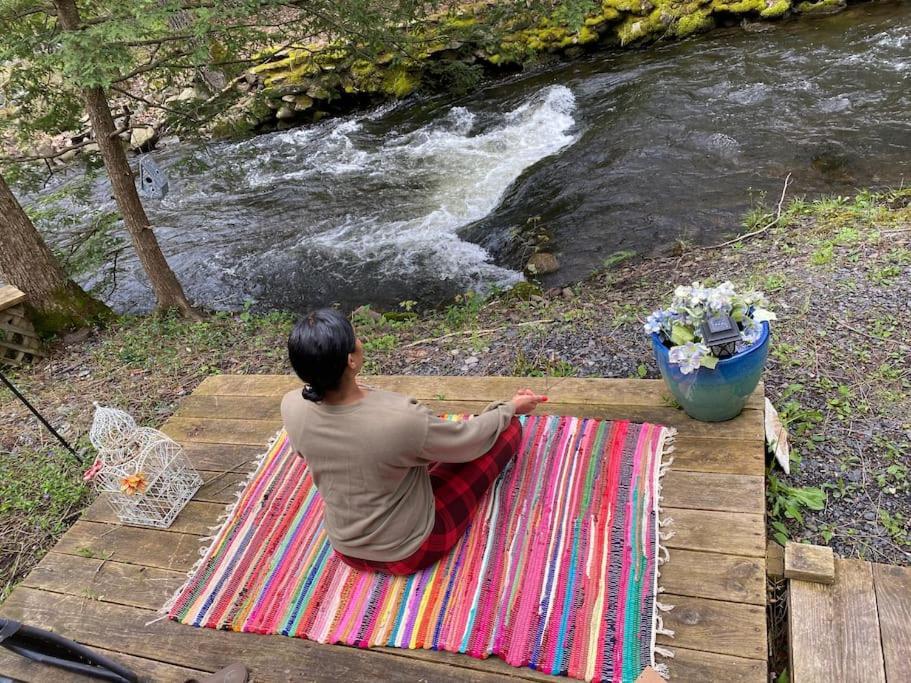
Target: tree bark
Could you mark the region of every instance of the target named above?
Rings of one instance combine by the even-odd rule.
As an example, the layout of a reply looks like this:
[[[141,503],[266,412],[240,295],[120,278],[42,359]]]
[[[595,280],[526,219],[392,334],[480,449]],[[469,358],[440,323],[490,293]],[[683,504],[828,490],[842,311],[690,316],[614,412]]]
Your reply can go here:
[[[199,317],[197,313],[189,303],[177,278],[165,259],[136,190],[134,177],[121,142],[115,134],[116,130],[104,90],[98,86],[85,88],[82,92],[93,131],[112,185],[114,196],[122,215],[136,252],[154,291],[159,309],[178,309],[184,316]],[[54,0],[59,24],[64,29],[69,31],[78,30],[82,22],[74,0]]]
[[[0,177],[0,274],[9,283],[28,295],[26,306],[36,330],[44,337],[93,324],[111,312],[104,304],[90,296],[68,277],[1,176]]]

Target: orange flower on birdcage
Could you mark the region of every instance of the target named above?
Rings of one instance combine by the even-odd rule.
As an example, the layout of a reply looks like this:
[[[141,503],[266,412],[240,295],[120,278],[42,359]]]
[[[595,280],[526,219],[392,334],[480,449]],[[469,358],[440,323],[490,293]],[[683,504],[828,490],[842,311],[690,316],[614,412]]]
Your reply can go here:
[[[146,489],[148,484],[145,472],[138,472],[138,473],[125,477],[121,479],[121,492],[127,495],[134,495],[138,493],[143,493]]]

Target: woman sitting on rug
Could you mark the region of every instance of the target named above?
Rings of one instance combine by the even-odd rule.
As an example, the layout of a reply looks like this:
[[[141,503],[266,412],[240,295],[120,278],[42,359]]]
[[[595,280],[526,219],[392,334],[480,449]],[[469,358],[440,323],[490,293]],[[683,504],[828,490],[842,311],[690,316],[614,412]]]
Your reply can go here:
[[[346,316],[331,308],[311,312],[295,326],[287,342],[291,364],[306,386],[286,394],[280,410],[293,448],[304,457],[324,503],[324,523],[330,542],[343,561],[354,568],[402,575],[414,573],[445,556],[466,530],[480,499],[521,446],[521,425],[514,415],[531,413],[546,398],[526,389],[518,392],[511,400],[491,404],[483,414],[469,421],[455,422],[442,419],[413,399],[393,392],[364,388],[355,380],[364,363],[363,348]]]

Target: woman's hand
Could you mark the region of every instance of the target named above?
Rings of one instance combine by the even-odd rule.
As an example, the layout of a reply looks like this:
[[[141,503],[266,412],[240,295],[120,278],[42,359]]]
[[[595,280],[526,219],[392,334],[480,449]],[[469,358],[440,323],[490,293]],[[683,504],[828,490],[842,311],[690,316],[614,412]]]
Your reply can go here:
[[[521,389],[516,393],[512,399],[515,409],[515,414],[530,414],[539,404],[548,400],[547,396],[535,394],[531,389]]]

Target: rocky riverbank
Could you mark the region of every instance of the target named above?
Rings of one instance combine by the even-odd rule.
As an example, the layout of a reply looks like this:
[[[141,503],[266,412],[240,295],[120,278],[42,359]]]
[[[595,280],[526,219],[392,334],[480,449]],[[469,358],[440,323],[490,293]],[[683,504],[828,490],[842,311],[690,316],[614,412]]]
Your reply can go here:
[[[665,302],[675,284],[726,279],[765,290],[779,318],[773,329],[773,347],[765,377],[767,391],[792,433],[792,475],[769,471],[770,535],[832,545],[839,554],[895,564],[911,564],[911,350],[907,333],[911,297],[911,190],[808,201],[795,200],[781,212],[758,210],[749,215],[741,231],[755,236],[714,249],[680,244],[672,256],[642,261],[627,253],[609,257],[602,272],[572,287],[543,291],[530,281],[485,300],[469,294],[438,310],[414,311],[413,302],[402,302],[397,311],[379,312],[363,307],[353,314],[371,373],[549,376],[657,377],[657,371],[641,323],[649,311]],[[49,360],[16,372],[12,378],[67,438],[85,448],[94,399],[129,410],[144,424],[157,427],[206,375],[220,373],[287,373],[284,343],[292,318],[283,312],[259,316],[246,311],[236,314],[219,313],[198,324],[169,317],[122,317],[107,328],[62,340],[51,349]],[[0,397],[0,596],[43,555],[92,497],[81,482],[81,468],[5,390]]]
[[[278,51],[268,62],[254,67],[237,80],[236,88],[243,95],[232,107],[215,117],[204,129],[213,137],[240,137],[256,131],[296,126],[407,96],[417,92],[467,92],[482,79],[500,76],[554,60],[577,58],[590,51],[623,47],[638,47],[655,41],[680,39],[721,26],[742,25],[747,30],[763,30],[761,22],[781,19],[787,16],[838,12],[846,7],[846,0],[820,0],[813,2],[786,0],[696,0],[688,3],[675,0],[604,0],[592,3],[580,17],[562,7],[541,18],[495,3],[459,4],[447,14],[419,22],[403,43],[377,55],[366,54],[357,43],[321,43]]]

